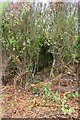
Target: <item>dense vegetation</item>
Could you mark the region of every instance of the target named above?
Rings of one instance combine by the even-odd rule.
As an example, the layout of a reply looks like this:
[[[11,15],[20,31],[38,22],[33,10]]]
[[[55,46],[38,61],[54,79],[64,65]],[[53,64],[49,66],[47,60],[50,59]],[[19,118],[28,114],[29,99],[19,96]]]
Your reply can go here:
[[[39,3],[21,3],[17,2],[19,3],[9,3],[7,7],[4,10],[2,16],[2,25],[1,23],[2,29],[2,44],[3,50],[2,48],[3,56],[3,63],[4,65],[4,60],[8,61],[7,64],[6,69],[4,66],[3,72],[2,81],[3,85],[7,85],[8,83],[10,84],[14,82],[15,90],[19,83],[20,84],[21,84],[23,88],[28,82],[30,86],[29,87],[28,89],[33,93],[41,96],[42,95],[43,102],[43,106],[45,105],[47,100],[50,101],[59,101],[58,91],[53,95],[50,90],[51,80],[56,77],[60,75],[60,79],[64,75],[72,77],[73,81],[77,80],[77,76],[78,66],[80,62],[80,58],[79,53],[80,43],[78,35],[78,5],[74,3],[67,3],[59,2],[55,3],[51,2],[47,4]],[[45,79],[43,79],[44,83],[44,85],[40,83],[39,78],[38,80],[37,76],[40,72],[45,70],[48,75],[47,79],[49,83],[45,84]],[[67,98],[66,99],[65,96],[62,99],[61,108],[65,115],[66,114],[70,114],[75,109],[71,108],[67,109],[65,105]],[[77,91],[76,93],[71,95],[75,96],[75,98],[79,96]],[[59,80],[57,83],[54,79],[54,84],[59,84]],[[39,84],[40,85],[35,85],[35,84]],[[44,77],[44,73],[40,73],[43,74]],[[34,86],[33,85],[32,83],[34,83]],[[37,87],[39,86],[40,88]]]
[[[24,66],[23,70],[27,68],[34,73],[38,71],[40,67],[43,68],[47,66],[51,61],[52,65],[50,77],[51,75],[52,77],[55,71],[59,73],[56,74],[58,74],[65,71],[65,66],[69,71],[70,66],[73,69],[68,72],[74,71],[72,70],[76,68],[73,68],[73,65],[78,62],[76,59],[78,55],[77,54],[76,47],[78,35],[77,29],[78,25],[78,17],[77,8],[75,4],[65,3],[63,4],[57,3],[53,5],[51,2],[47,7],[45,3],[44,7],[40,2],[35,8],[35,5],[25,5],[23,8],[24,3],[20,3],[16,4],[15,2],[14,6],[9,5],[7,9],[4,12],[2,24],[3,32],[3,51],[5,51],[9,57],[9,59],[11,59],[15,61],[20,61],[22,65],[23,66]],[[46,58],[47,56],[47,60]]]

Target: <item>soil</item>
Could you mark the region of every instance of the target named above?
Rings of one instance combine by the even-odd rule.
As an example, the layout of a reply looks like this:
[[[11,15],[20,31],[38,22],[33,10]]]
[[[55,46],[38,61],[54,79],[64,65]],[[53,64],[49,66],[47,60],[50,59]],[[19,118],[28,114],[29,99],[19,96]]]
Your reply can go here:
[[[46,76],[48,75],[43,75],[46,77],[40,76],[42,75],[37,75],[38,80],[40,78],[44,80],[42,81],[38,81],[40,82],[36,84],[32,83],[25,88],[26,89],[19,88],[19,89],[15,91],[14,89],[14,85],[10,85],[2,86],[2,92],[0,96],[0,97],[2,100],[1,104],[2,110],[2,116],[0,111],[0,115],[3,117],[1,118],[49,118],[64,119],[62,118],[70,119],[71,117],[76,119],[76,120],[80,119],[79,116],[79,105],[80,101],[78,97],[71,97],[67,99],[66,104],[68,106],[68,110],[70,107],[74,107],[74,110],[76,110],[69,115],[67,113],[65,116],[61,109],[61,103],[63,99],[64,95],[66,95],[66,96],[70,93],[76,93],[79,89],[79,85],[77,80],[73,80],[70,76],[62,77],[56,77],[52,79],[48,80],[50,79]],[[55,94],[57,90],[60,98],[59,102],[58,100],[54,101],[46,100],[46,102],[43,98],[43,93],[40,85],[44,85],[48,84],[48,83],[52,84],[50,86],[51,93],[55,95]],[[36,94],[33,90],[34,87],[36,87],[38,92]],[[30,87],[33,86],[33,88]]]

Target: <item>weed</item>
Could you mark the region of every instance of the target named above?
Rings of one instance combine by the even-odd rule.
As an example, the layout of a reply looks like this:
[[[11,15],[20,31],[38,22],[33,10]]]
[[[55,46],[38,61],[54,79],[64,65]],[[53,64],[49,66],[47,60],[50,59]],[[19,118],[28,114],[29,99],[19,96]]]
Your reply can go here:
[[[38,89],[35,87],[33,89],[33,93],[36,94],[37,94]]]
[[[60,99],[58,91],[56,91],[55,93],[54,100],[55,98],[55,102],[60,101]]]
[[[63,99],[62,98],[61,107],[62,105],[61,110],[63,111],[64,115],[69,114],[67,115],[71,115],[71,113],[75,111],[73,107],[69,108],[68,109],[68,105],[66,105],[67,97],[65,95]]]
[[[68,96],[67,94],[68,98],[72,97],[73,98],[78,98],[80,95],[78,91],[77,92],[73,93],[75,92],[69,93],[68,92]]]
[[[34,84],[38,84],[39,82],[40,81],[35,79],[34,82]]]

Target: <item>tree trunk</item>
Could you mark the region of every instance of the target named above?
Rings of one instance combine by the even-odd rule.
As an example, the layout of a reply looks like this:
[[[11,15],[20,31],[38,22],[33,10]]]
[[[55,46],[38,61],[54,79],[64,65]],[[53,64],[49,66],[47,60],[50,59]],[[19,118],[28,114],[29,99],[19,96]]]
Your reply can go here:
[[[50,74],[50,78],[53,78],[54,76],[54,72],[55,60],[55,55],[53,53],[53,61]]]

